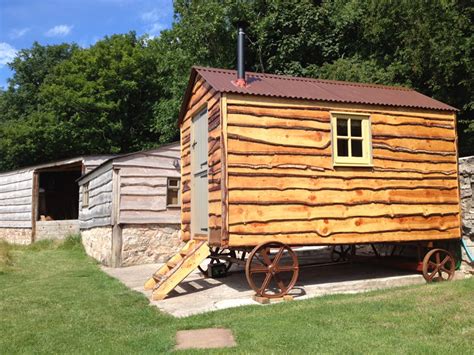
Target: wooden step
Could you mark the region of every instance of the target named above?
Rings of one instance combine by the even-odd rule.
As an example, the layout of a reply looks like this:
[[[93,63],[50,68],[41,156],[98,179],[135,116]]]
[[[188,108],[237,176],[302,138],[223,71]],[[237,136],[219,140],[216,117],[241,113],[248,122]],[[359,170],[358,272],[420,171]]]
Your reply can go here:
[[[179,253],[174,256],[155,273],[145,284],[145,290],[153,289],[152,300],[162,300],[183,280],[203,262],[210,255],[209,247],[206,241],[202,241],[190,240]]]

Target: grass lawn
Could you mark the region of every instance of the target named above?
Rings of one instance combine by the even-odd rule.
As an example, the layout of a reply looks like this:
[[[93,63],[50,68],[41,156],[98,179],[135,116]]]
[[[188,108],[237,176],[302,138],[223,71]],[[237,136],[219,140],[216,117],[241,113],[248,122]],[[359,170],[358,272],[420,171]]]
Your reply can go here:
[[[148,300],[140,294],[129,290],[120,283],[101,272],[97,264],[86,256],[77,241],[70,240],[63,245],[44,243],[27,247],[10,247],[0,244],[0,287],[0,354],[30,353],[160,353],[172,351],[176,330],[210,327],[227,327],[232,329],[239,346],[228,351],[243,353],[450,353],[466,354],[474,352],[474,278],[448,283],[408,287],[356,295],[338,295],[268,306],[249,306],[178,319],[166,315],[148,305]],[[8,265],[1,266],[2,260],[7,260]]]

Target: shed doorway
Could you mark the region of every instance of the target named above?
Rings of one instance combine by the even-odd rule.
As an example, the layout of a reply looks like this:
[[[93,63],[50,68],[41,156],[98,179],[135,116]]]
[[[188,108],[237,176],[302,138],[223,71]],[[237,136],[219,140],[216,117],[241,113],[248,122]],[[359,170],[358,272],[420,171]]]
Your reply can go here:
[[[191,153],[191,180],[192,187],[191,206],[191,232],[193,237],[208,237],[208,118],[207,109],[205,109],[193,118],[191,132],[192,136]]]
[[[38,220],[73,220],[78,219],[79,185],[75,182],[81,175],[81,167],[77,167],[69,171],[52,171],[40,172],[38,175],[39,179],[38,202]]]

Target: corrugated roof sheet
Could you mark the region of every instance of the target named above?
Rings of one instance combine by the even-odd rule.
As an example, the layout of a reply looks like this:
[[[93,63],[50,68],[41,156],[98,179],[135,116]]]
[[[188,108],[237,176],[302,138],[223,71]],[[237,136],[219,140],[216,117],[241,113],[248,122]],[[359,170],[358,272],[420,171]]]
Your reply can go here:
[[[369,84],[295,77],[247,72],[246,77],[248,87],[242,88],[232,84],[236,77],[236,71],[221,69],[201,67],[193,67],[192,77],[197,73],[201,75],[214,89],[220,92],[229,93],[266,96],[295,99],[301,99],[334,102],[404,107],[451,111],[457,111],[457,109],[408,88]]]

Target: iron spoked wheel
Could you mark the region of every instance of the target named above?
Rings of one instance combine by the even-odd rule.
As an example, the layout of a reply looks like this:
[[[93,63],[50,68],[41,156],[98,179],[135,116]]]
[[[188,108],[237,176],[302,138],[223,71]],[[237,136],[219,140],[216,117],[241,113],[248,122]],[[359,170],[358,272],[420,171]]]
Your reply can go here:
[[[298,278],[299,268],[297,256],[289,246],[279,242],[270,242],[261,244],[254,248],[247,258],[245,271],[247,280],[251,288],[256,292],[257,296],[272,298],[277,298],[286,295],[294,286]]]
[[[349,256],[351,252],[351,246],[349,245],[336,245],[332,247],[331,254],[331,260],[334,262],[341,262],[349,260]]]
[[[210,248],[211,253],[208,259],[209,259],[209,263],[202,265],[198,266],[198,268],[206,277],[208,274],[208,265],[211,264],[215,264],[219,262],[221,262],[220,261],[219,257],[223,257],[224,261],[226,265],[226,272],[227,270],[228,272],[232,265],[231,261],[224,258],[231,257],[236,258],[236,254],[234,250],[225,249],[221,249],[221,248],[216,247],[214,248]]]
[[[433,249],[426,254],[423,260],[423,276],[427,282],[432,282],[447,281],[451,280],[454,276],[455,272],[455,260],[452,254],[446,250],[442,249]]]

